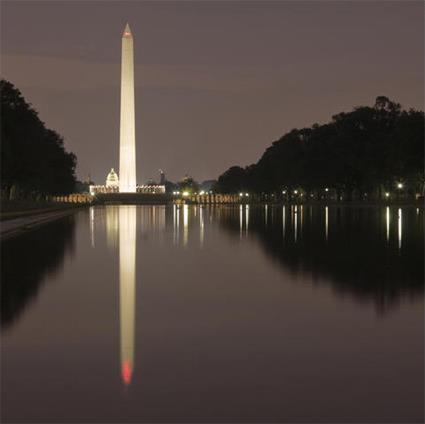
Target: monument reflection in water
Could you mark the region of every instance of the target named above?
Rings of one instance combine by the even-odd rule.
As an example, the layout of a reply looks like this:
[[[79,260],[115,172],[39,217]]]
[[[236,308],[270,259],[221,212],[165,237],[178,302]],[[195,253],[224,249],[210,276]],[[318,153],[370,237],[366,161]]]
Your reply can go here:
[[[111,206],[106,207],[106,235],[108,248],[115,249],[118,240],[119,258],[119,299],[120,341],[120,362],[122,382],[126,385],[130,385],[134,370],[134,355],[135,321],[136,283],[136,229],[137,223],[136,206],[123,206],[119,207]]]
[[[135,299],[136,285],[135,276],[136,240],[136,206],[119,207],[119,267],[120,327],[120,347],[121,373],[123,381],[126,385],[130,384],[134,368],[134,343],[135,321]]]
[[[165,225],[165,207],[161,206],[145,208],[132,205],[126,206],[106,206],[106,234],[107,244],[109,249],[119,248],[119,299],[120,359],[121,377],[123,382],[127,387],[132,382],[135,366],[134,358],[135,352],[135,322],[136,292],[136,244],[137,224],[139,223],[139,232],[143,234],[152,233],[162,236]]]

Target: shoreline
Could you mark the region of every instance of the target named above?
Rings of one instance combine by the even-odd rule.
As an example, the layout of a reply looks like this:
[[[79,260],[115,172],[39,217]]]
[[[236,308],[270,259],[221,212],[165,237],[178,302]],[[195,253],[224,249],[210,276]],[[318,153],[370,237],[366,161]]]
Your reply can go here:
[[[28,216],[32,216],[57,211],[63,211],[72,209],[76,209],[88,206],[88,204],[80,203],[77,204],[73,203],[51,203],[43,202],[39,203],[35,202],[25,202],[21,204],[19,202],[15,205],[11,204],[7,204],[7,202],[2,202],[1,206],[0,215],[0,222],[4,222],[9,220]]]
[[[69,216],[81,209],[81,205],[75,205],[64,208],[40,209],[22,212],[16,212],[17,215],[8,219],[2,219],[0,223],[0,241],[2,242],[10,238],[18,236],[55,220]]]

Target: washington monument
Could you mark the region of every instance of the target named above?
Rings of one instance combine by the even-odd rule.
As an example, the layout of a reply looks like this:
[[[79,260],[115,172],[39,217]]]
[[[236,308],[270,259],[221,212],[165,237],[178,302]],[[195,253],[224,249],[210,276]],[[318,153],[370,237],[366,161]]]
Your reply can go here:
[[[133,37],[129,26],[127,22],[122,38],[121,82],[120,122],[120,157],[119,180],[119,191],[136,193],[136,167],[135,144],[135,113],[134,80],[134,64]]]

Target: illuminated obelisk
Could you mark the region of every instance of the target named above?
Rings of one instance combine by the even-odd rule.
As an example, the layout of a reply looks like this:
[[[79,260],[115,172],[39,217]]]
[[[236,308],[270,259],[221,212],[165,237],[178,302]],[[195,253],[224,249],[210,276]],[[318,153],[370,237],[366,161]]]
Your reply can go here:
[[[120,158],[119,181],[119,192],[136,193],[136,168],[135,145],[135,107],[134,84],[134,64],[133,37],[129,26],[127,23],[122,38],[121,82],[120,124]]]

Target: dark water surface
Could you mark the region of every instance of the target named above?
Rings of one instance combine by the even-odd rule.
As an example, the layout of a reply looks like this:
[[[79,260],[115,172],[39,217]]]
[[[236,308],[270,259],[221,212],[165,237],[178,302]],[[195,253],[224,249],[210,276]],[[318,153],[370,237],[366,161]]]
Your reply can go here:
[[[272,207],[118,206],[94,207],[2,243],[2,399],[2,422],[54,423],[131,422],[190,422],[403,423],[424,422],[424,332],[423,209],[410,208],[299,207]]]

